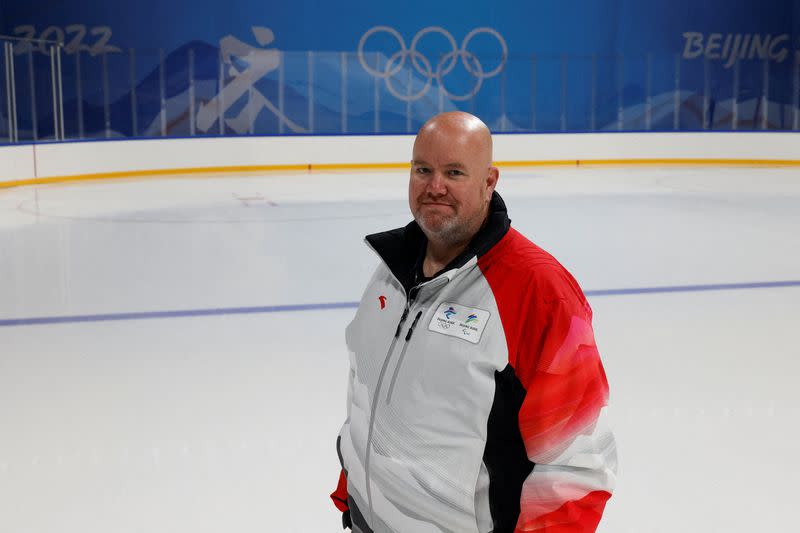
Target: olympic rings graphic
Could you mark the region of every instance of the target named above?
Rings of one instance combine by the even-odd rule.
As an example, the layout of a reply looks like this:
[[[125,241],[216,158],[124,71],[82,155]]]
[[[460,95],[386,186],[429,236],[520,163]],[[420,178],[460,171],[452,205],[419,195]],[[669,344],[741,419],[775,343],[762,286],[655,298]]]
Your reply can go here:
[[[475,28],[467,34],[458,48],[454,38],[447,30],[438,26],[426,27],[415,34],[408,48],[400,33],[393,28],[386,26],[376,26],[367,31],[361,38],[358,45],[358,57],[361,65],[370,75],[384,80],[387,90],[399,100],[414,101],[423,97],[430,89],[435,79],[443,94],[452,100],[461,101],[468,100],[477,94],[485,80],[496,76],[501,72],[507,60],[508,54],[507,44],[504,39],[496,30],[486,27]],[[365,46],[369,38],[378,33],[385,33],[396,39],[400,49],[391,55],[382,70],[369,65],[366,57]],[[475,54],[467,50],[472,39],[481,34],[487,34],[495,38],[502,51],[500,62],[495,68],[487,72]],[[438,34],[444,37],[452,49],[439,59],[434,70],[430,60],[417,50],[420,40],[428,34]],[[445,86],[443,78],[453,71],[459,59],[468,73],[476,80],[474,85],[466,94],[452,94]],[[408,59],[413,70],[426,79],[423,87],[415,92],[404,94],[397,90],[392,79],[399,74],[406,65]]]

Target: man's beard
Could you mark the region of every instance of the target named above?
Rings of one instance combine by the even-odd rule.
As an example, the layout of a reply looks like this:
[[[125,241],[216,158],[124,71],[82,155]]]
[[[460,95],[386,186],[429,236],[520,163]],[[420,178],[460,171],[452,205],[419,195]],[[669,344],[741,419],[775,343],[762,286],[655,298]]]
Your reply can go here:
[[[414,218],[418,225],[429,240],[433,237],[444,244],[450,246],[454,246],[463,244],[469,241],[473,236],[471,229],[471,225],[469,220],[464,220],[456,214],[448,217],[438,217],[443,220],[439,220],[433,228],[427,224],[424,216],[415,213]]]

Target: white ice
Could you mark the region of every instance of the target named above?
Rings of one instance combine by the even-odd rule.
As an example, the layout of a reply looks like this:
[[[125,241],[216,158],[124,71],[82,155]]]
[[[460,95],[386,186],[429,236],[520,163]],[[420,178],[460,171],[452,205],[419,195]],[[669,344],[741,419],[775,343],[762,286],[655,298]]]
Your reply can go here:
[[[0,532],[55,533],[341,532],[339,514],[329,499],[340,472],[334,443],[345,414],[346,354],[343,331],[354,309],[339,309],[34,325],[0,325]],[[356,302],[377,260],[361,241],[365,234],[403,225],[409,220],[405,172],[375,173],[279,174],[102,181],[0,190],[0,320],[346,302]],[[618,485],[598,531],[605,533],[791,531],[796,520],[800,425],[800,284],[780,287],[590,297],[597,339],[611,386],[611,412],[620,461]],[[585,291],[800,280],[800,171],[796,168],[637,168],[503,169],[499,186],[515,227],[552,253],[575,275]]]

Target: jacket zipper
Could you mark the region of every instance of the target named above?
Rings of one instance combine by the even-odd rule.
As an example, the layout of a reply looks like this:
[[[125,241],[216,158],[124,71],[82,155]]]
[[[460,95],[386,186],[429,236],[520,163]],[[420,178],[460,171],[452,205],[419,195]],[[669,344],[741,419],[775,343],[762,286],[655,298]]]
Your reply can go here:
[[[423,313],[421,309],[417,314],[405,337],[405,341],[394,371],[387,394],[386,402],[387,406],[390,402],[400,367],[401,367],[414,329]]]
[[[398,361],[394,370],[386,398],[386,405],[390,403],[397,377],[404,361],[409,342],[420,319],[426,312],[426,308],[422,308],[416,315],[405,337],[405,343],[401,352],[398,358]],[[437,287],[437,290],[448,283],[449,279],[445,277],[431,283],[431,286]],[[444,283],[440,283],[442,279]]]
[[[408,317],[412,303],[417,293],[417,286],[410,290],[403,313],[397,327],[380,372],[374,395],[372,401],[370,416],[370,422],[366,445],[365,470],[366,487],[370,518],[370,523],[374,525],[373,507],[371,494],[370,477],[371,442],[374,429],[375,417],[375,413],[383,379],[394,349],[399,338],[402,326]]]

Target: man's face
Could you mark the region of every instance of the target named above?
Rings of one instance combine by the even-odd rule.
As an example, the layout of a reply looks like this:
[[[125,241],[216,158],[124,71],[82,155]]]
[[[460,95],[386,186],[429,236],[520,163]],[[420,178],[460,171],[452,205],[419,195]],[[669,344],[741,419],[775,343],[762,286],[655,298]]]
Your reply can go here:
[[[491,173],[497,170],[490,168],[491,160],[479,138],[450,128],[436,128],[419,133],[414,146],[409,188],[409,204],[414,218],[429,240],[437,240],[445,244],[460,244],[470,239],[479,230],[484,219],[494,186],[494,180],[490,179]]]

